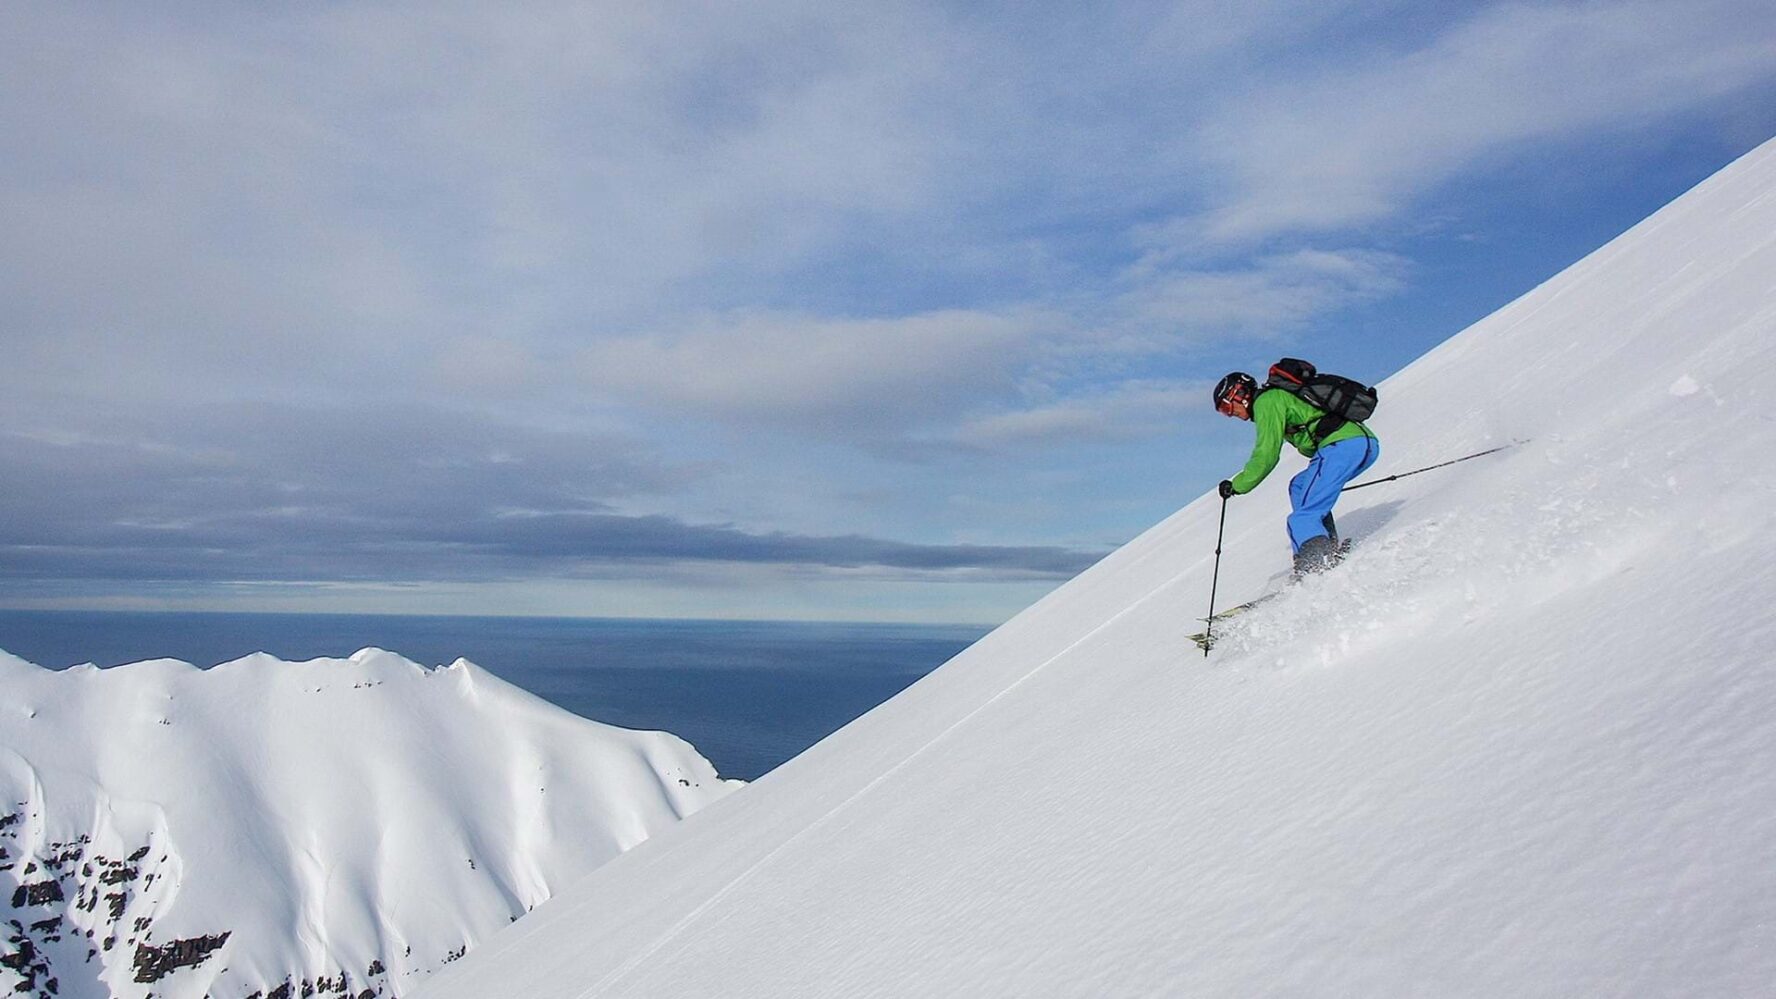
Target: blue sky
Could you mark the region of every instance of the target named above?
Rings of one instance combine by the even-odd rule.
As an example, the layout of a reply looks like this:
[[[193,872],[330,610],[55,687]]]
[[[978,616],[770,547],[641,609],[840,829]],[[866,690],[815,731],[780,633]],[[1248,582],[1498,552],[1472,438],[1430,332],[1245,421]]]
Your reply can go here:
[[[1216,377],[1291,353],[1376,381],[1557,271],[1776,132],[1776,9],[1761,1],[1440,4],[1323,2],[1052,4],[536,4],[86,5],[15,3],[0,11],[0,327],[7,359],[0,375],[0,605],[998,622],[1238,468],[1250,437],[1206,404]]]

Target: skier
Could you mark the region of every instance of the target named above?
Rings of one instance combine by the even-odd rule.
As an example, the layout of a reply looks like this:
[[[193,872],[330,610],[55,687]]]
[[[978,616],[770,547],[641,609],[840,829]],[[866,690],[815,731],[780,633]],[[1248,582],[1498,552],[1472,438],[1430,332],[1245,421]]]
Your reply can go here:
[[[1331,415],[1291,391],[1278,389],[1273,368],[1272,383],[1260,388],[1252,376],[1238,371],[1227,374],[1214,388],[1213,399],[1219,413],[1255,423],[1256,441],[1247,465],[1240,473],[1219,483],[1219,493],[1224,499],[1253,491],[1270,473],[1279,461],[1281,445],[1286,438],[1311,463],[1292,478],[1289,489],[1293,510],[1286,523],[1293,551],[1295,575],[1321,572],[1337,563],[1342,556],[1332,509],[1345,485],[1372,465],[1380,454],[1379,440],[1363,423]]]

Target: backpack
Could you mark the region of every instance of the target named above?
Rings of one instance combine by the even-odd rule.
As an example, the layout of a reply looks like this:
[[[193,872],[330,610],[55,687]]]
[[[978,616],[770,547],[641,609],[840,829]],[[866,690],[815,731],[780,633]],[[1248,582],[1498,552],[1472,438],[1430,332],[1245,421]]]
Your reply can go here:
[[[1311,362],[1293,358],[1283,358],[1271,366],[1264,388],[1281,388],[1327,414],[1314,422],[1312,439],[1316,445],[1348,422],[1362,422],[1373,415],[1379,398],[1374,388],[1342,376],[1319,372]],[[1304,428],[1306,424],[1288,429],[1292,433]]]

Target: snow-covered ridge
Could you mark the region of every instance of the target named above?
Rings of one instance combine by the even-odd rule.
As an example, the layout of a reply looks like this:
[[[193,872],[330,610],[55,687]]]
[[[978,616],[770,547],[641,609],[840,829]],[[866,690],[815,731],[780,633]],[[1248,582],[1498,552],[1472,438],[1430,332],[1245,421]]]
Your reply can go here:
[[[0,888],[10,900],[0,991],[74,999],[105,997],[395,996],[590,870],[733,789],[690,745],[667,733],[627,731],[578,718],[462,660],[430,670],[386,651],[366,649],[349,658],[287,663],[261,653],[204,670],[171,659],[51,672],[0,652]]]
[[[1768,996],[1776,965],[1776,381],[1776,141],[1754,151],[1616,240],[1432,352],[1381,386],[1379,478],[1520,440],[1502,453],[1348,495],[1337,516],[1358,545],[1348,563],[1231,622],[1207,660],[1188,640],[1206,609],[1221,500],[1198,499],[882,706],[712,810],[607,865],[427,984],[421,999],[877,996]],[[1256,493],[1227,505],[1223,605],[1254,596],[1285,566],[1286,465]]]

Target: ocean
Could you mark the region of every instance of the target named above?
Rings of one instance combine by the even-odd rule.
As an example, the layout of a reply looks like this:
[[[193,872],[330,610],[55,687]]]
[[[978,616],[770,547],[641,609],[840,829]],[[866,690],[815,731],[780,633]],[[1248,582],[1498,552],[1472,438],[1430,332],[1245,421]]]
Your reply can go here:
[[[669,731],[688,740],[726,777],[757,778],[930,672],[986,633],[983,627],[869,624],[284,614],[39,611],[0,611],[0,649],[45,667],[60,668],[87,662],[108,666],[154,658],[175,658],[206,667],[262,651],[286,660],[347,656],[363,647],[381,647],[427,666],[447,664],[461,657],[578,715],[618,726]]]

